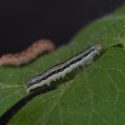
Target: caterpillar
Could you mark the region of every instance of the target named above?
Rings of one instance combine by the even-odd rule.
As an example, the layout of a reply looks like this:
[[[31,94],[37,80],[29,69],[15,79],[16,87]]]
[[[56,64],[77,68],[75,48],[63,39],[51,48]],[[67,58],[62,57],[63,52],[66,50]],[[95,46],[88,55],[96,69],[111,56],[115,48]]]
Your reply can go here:
[[[47,70],[42,73],[31,78],[26,84],[26,91],[29,93],[34,90],[45,85],[48,86],[50,85],[50,83],[59,79],[65,77],[65,75],[71,72],[78,67],[82,65],[86,65],[87,64],[89,60],[91,60],[95,59],[96,56],[100,54],[103,48],[101,44],[99,44],[94,46],[93,46],[90,48],[80,53],[65,61],[52,67],[51,67]]]
[[[0,65],[16,65],[16,66],[25,64],[36,58],[36,57],[42,53],[46,52],[50,52],[54,50],[55,49],[55,45],[50,40],[44,39],[40,39],[42,40],[39,40],[35,42],[25,50],[19,53],[11,54],[6,54],[0,57]]]

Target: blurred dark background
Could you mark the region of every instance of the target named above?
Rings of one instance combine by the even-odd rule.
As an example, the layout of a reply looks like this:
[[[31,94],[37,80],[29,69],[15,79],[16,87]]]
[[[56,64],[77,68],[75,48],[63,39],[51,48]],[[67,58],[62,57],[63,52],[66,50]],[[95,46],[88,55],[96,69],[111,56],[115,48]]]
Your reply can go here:
[[[1,1],[0,4],[0,55],[10,52],[18,52],[27,47],[33,42],[41,38],[47,38],[54,41],[55,42],[57,47],[63,44],[66,44],[72,37],[75,34],[83,27],[95,19],[100,17],[116,9],[123,4],[125,0],[61,0],[63,1],[57,0],[45,0],[47,1],[39,0],[23,0],[17,1],[11,0],[7,0],[5,1]]]

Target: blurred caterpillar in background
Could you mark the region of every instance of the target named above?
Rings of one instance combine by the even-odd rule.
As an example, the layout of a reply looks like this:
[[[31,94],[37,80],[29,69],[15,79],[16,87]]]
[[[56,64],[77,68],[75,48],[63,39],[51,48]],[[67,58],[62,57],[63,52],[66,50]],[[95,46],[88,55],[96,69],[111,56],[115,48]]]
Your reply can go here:
[[[55,48],[55,46],[53,42],[49,40],[45,39],[41,39],[35,42],[25,50],[21,51],[23,52],[13,54],[9,53],[11,54],[6,54],[0,57],[0,65],[16,65],[16,66],[25,64],[36,58],[37,56],[45,52],[50,52],[54,50]]]

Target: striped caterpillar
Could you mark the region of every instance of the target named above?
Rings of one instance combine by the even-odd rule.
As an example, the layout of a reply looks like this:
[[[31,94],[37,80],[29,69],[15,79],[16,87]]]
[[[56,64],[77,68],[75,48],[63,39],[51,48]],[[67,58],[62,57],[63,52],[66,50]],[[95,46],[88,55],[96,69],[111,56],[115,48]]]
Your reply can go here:
[[[58,79],[62,78],[67,74],[71,72],[78,67],[82,65],[83,65],[87,64],[89,60],[91,60],[95,59],[96,56],[100,54],[103,48],[102,45],[98,44],[98,45],[93,46],[90,48],[80,53],[65,61],[64,62],[59,64],[52,67],[40,74],[35,76],[28,81],[26,85],[26,90],[29,94],[32,90],[34,90],[45,85],[48,86],[50,86],[50,83],[57,80]]]

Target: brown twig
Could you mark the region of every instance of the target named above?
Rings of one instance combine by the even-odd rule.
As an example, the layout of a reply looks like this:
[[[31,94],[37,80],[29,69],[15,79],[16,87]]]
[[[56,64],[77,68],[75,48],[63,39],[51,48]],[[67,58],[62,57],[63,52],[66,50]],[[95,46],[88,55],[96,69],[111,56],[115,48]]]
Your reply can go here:
[[[49,40],[45,39],[40,39],[42,40],[39,40],[35,42],[25,50],[19,53],[12,54],[10,53],[11,54],[6,54],[2,56],[1,55],[0,61],[0,65],[18,65],[16,66],[20,65],[25,64],[36,58],[37,56],[45,52],[50,52],[54,50],[55,48],[55,46],[53,42]]]

